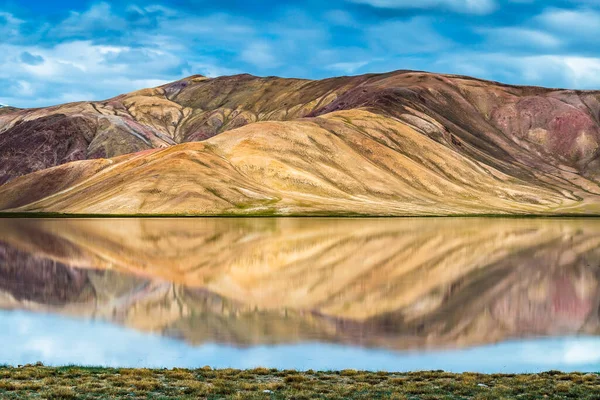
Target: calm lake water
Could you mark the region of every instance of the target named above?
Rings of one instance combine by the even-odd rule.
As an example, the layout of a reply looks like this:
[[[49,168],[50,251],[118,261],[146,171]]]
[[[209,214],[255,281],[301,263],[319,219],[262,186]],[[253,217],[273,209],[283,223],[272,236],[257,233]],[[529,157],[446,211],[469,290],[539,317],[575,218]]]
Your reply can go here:
[[[149,367],[269,367],[303,369],[433,370],[497,372],[531,372],[551,369],[589,371],[600,371],[600,220],[445,218],[371,219],[264,218],[244,219],[210,218],[164,219],[133,218],[129,219],[0,219],[0,364],[16,365],[41,361],[49,365],[70,364]]]

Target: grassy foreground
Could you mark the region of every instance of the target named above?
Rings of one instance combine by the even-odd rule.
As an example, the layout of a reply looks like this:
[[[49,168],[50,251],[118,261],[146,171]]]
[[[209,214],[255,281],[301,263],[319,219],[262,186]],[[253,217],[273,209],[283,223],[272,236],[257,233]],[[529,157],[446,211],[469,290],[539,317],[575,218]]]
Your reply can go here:
[[[565,373],[552,371],[538,374],[494,374],[490,375],[471,373],[455,374],[438,371],[405,373],[365,372],[350,370],[322,372],[264,369],[242,370],[229,369],[213,370],[207,367],[193,370],[181,369],[123,369],[84,367],[47,367],[40,365],[28,365],[20,368],[0,367],[0,398],[96,399],[101,398],[197,399],[311,399],[315,398],[338,399],[473,399],[567,399],[600,399],[600,378],[599,374]]]

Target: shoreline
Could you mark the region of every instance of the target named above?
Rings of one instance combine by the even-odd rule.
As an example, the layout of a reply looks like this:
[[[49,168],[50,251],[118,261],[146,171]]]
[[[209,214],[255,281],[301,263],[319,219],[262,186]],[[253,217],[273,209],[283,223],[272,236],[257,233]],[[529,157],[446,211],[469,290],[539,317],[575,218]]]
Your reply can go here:
[[[450,214],[428,215],[377,215],[355,214],[321,214],[317,213],[313,214],[160,214],[84,214],[64,213],[42,212],[4,212],[0,211],[0,219],[23,218],[45,218],[49,219],[54,218],[74,219],[79,218],[105,219],[132,218],[249,218],[294,218],[301,219],[305,218],[350,219],[379,219],[438,218],[484,218],[507,219],[591,219],[600,218],[600,214],[571,214],[567,213],[547,214]]]
[[[489,399],[514,398],[535,399],[540,398],[559,399],[568,398],[589,399],[596,398],[600,390],[600,375],[596,373],[566,373],[555,371],[527,374],[505,374],[449,373],[441,371],[401,372],[372,372],[351,370],[333,371],[302,371],[259,368],[246,370],[201,368],[197,369],[157,369],[66,366],[62,367],[49,367],[38,364],[18,367],[0,366],[0,398],[65,398],[70,399],[117,398],[194,399],[198,398],[217,399],[235,399],[239,398],[262,399],[306,399],[315,398],[338,399],[368,399],[377,398],[410,399]]]

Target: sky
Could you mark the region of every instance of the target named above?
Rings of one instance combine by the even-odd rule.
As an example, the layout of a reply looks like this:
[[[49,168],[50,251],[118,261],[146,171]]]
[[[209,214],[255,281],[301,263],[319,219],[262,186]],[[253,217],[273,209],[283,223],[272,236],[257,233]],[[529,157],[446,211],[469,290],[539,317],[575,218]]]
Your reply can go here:
[[[600,0],[254,0],[205,1],[201,0],[109,1],[62,0],[0,0],[0,103],[21,107],[37,107],[82,100],[100,100],[141,88],[155,86],[195,74],[212,77],[242,73],[316,79],[334,76],[407,69],[467,75],[509,83],[583,89],[600,89]]]
[[[244,347],[210,343],[194,346],[182,341],[137,331],[99,321],[88,320],[18,311],[0,311],[0,360],[13,366],[40,361],[47,365],[85,365],[123,367],[186,368],[198,368],[206,365],[216,368],[250,368],[259,367],[306,370],[333,370],[350,369],[380,371],[395,371],[442,370],[456,372],[510,373],[547,371],[551,370],[597,372],[600,368],[600,338],[588,336],[575,336],[509,341],[496,344],[455,350],[401,351],[314,342],[304,342],[268,346],[260,345]]]

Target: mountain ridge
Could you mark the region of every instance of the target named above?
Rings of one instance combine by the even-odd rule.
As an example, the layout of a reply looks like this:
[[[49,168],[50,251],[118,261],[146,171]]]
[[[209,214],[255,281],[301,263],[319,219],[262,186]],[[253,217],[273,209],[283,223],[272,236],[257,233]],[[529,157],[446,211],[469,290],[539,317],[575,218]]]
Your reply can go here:
[[[600,92],[563,90],[500,84],[468,77],[399,70],[389,73],[330,78],[318,81],[271,77],[261,78],[246,74],[215,78],[196,75],[154,88],[144,89],[100,102],[81,102],[40,109],[14,111],[0,116],[0,176],[0,210],[15,212],[39,212],[125,214],[309,214],[430,215],[509,213],[530,214],[596,213],[600,186]],[[101,183],[108,166],[118,174]],[[123,179],[121,193],[110,191]],[[160,150],[175,147],[178,155]]]

